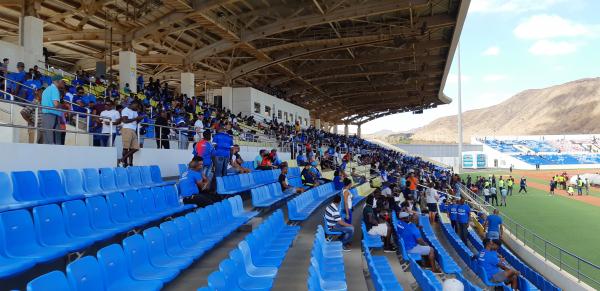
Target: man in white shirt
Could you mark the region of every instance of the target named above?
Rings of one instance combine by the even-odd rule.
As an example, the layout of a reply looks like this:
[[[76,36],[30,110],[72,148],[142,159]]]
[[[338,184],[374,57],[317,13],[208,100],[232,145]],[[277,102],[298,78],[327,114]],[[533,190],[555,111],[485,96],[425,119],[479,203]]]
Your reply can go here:
[[[204,130],[203,117],[203,116],[199,114],[197,117],[197,119],[194,124],[194,130],[196,134],[195,133],[194,139],[197,143],[202,138],[202,134]]]
[[[433,224],[435,221],[435,216],[437,212],[437,208],[438,204],[437,203],[439,199],[439,196],[436,189],[435,188],[435,183],[431,182],[425,192],[425,197],[429,212],[430,224]]]
[[[108,143],[109,135],[112,140],[111,145],[114,145],[114,141],[116,136],[116,126],[120,121],[121,116],[119,112],[115,109],[114,102],[107,98],[104,104],[104,110],[100,113],[100,117],[102,124],[102,129],[101,133],[103,134],[100,139],[100,145],[104,147],[108,147]],[[112,120],[112,125],[110,124]]]
[[[137,126],[138,122],[142,120],[143,116],[138,115],[139,106],[140,106],[138,102],[132,102],[129,106],[123,109],[121,113],[121,119],[122,127],[121,131],[123,147],[123,154],[121,160],[118,162],[122,162],[124,167],[133,165],[133,154],[139,150],[139,143],[137,135]]]

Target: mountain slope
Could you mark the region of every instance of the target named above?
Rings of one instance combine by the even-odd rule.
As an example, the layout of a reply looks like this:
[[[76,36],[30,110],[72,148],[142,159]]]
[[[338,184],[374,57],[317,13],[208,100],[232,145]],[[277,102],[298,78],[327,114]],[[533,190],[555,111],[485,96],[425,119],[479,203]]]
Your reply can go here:
[[[472,135],[530,135],[553,134],[577,134],[596,133],[600,132],[600,78],[583,79],[542,89],[526,90],[499,104],[490,107],[463,112],[463,140],[469,142]],[[417,129],[412,137],[413,140],[438,142],[455,142],[457,137],[457,115],[437,119],[425,126]]]

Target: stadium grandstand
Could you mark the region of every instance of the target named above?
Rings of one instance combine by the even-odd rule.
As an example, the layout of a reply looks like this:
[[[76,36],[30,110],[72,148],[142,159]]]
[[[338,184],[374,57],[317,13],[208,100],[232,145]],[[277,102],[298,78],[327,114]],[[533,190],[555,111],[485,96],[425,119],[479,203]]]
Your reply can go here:
[[[526,231],[466,187],[451,167],[406,153],[393,146],[361,138],[361,125],[374,119],[402,112],[420,111],[453,101],[442,93],[470,2],[466,0],[297,0],[198,0],[126,1],[0,0],[0,59],[0,219],[0,290],[59,291],[124,290],[590,290],[600,287],[599,267],[529,232],[553,249],[543,253],[522,235]],[[562,141],[481,139],[482,143],[493,150],[525,158],[543,153],[548,162],[561,152],[590,156],[596,146],[596,138]],[[350,124],[359,127],[356,135],[348,134]]]

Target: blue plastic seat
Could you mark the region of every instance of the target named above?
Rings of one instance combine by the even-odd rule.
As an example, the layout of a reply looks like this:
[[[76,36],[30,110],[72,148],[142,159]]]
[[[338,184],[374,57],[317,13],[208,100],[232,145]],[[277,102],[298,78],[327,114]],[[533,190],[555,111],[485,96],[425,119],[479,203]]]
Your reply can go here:
[[[113,230],[117,232],[125,232],[135,227],[137,223],[127,222],[117,222],[113,220],[110,216],[109,208],[106,199],[102,196],[97,196],[95,197],[91,197],[86,199],[86,206],[90,219],[91,227],[97,230]]]
[[[121,191],[125,191],[135,189],[136,191],[139,187],[132,186],[129,181],[129,175],[126,169],[127,168],[119,167],[115,167],[114,170],[117,188]]]
[[[126,256],[132,256],[143,252],[146,258],[137,258],[143,261],[138,262],[145,265],[147,264],[151,266],[146,266],[146,268],[152,267],[161,269],[165,268],[173,270],[182,270],[186,268],[191,264],[191,260],[180,259],[176,258],[166,257],[162,259],[156,254],[152,252],[154,250],[150,248],[149,242],[141,235],[137,234],[126,238],[123,242],[123,248]],[[135,251],[135,254],[132,253]]]
[[[118,191],[119,189],[117,188],[115,174],[113,168],[110,168],[106,167],[104,168],[100,168],[100,182],[101,186],[104,191]]]
[[[0,212],[8,210],[13,210],[21,208],[24,208],[36,205],[38,204],[35,202],[18,201],[13,195],[13,186],[9,175],[3,172],[0,172]]]
[[[121,193],[115,192],[114,193],[110,193],[106,196],[107,202],[108,207],[110,215],[113,221],[119,223],[134,223],[139,226],[148,222],[148,220],[131,217],[128,212],[128,204],[126,200]]]
[[[28,211],[24,210],[14,210],[0,213],[0,253],[8,257],[19,258],[24,258],[31,259],[37,262],[44,262],[56,259],[62,257],[67,254],[66,249],[61,247],[42,246],[38,242],[33,224],[32,218]]]
[[[141,171],[140,167],[136,166],[131,166],[127,168],[126,168],[129,178],[130,186],[140,188],[150,187],[153,185],[144,185],[142,181],[141,172]]]
[[[157,227],[152,227],[147,229],[143,233],[144,239],[147,245],[150,256],[150,260],[153,265],[163,267],[175,267],[186,268],[193,263],[194,259],[193,256],[187,255],[179,255],[171,253],[168,253],[163,232]]]
[[[273,279],[267,277],[257,278],[249,276],[244,270],[244,266],[240,264],[240,263],[230,259],[225,259],[219,264],[219,268],[221,272],[226,276],[227,281],[233,281],[232,287],[237,288],[244,290],[271,290],[273,283]]]
[[[168,185],[162,187],[162,192],[163,190],[166,199],[167,205],[172,208],[181,208],[185,210],[188,209],[192,209],[196,207],[195,205],[189,205],[191,204],[184,205],[179,201],[179,197],[175,185]]]
[[[54,198],[60,201],[63,201],[75,199],[80,199],[84,198],[84,195],[67,195],[59,173],[54,170],[39,170],[38,173],[39,182],[42,195],[47,198]]]
[[[117,234],[117,231],[112,230],[100,231],[96,230],[91,227],[90,217],[83,201],[79,200],[75,200],[73,201],[69,201],[62,203],[62,210],[67,232],[70,236],[88,239],[90,240],[99,241],[107,239]]]
[[[181,255],[194,257],[196,259],[203,255],[207,249],[204,245],[199,245],[183,244],[180,240],[178,231],[176,226],[173,221],[168,221],[160,224],[160,230],[163,232],[164,236],[165,245],[168,253],[177,256],[181,256]]]
[[[180,178],[187,170],[187,165],[183,164],[178,164],[178,168],[179,176]]]
[[[8,257],[0,251],[0,279],[8,278],[23,272],[33,267],[36,263],[34,260],[21,258],[10,258]],[[2,245],[4,242],[0,239],[0,250],[4,248]]]
[[[38,206],[33,209],[34,226],[36,231],[36,235],[41,245],[65,248],[70,252],[80,250],[92,245],[94,241],[92,240],[70,236],[67,232],[63,214],[59,206],[55,204],[48,204],[50,205]]]
[[[159,280],[166,284],[171,281],[179,274],[179,270],[155,266],[150,262],[147,245],[145,243],[142,236],[138,234],[136,234],[123,240],[123,250],[127,264],[133,278],[137,280]]]
[[[152,180],[156,183],[159,184],[161,184],[172,185],[176,183],[172,181],[163,181],[161,171],[159,166],[155,165],[151,165],[150,167]]]
[[[110,191],[106,191],[101,188],[100,179],[100,175],[98,169],[90,168],[84,168],[83,171],[84,184],[84,188],[88,194],[86,196],[102,195],[106,194]]]
[[[179,217],[173,220],[177,228],[181,245],[185,247],[186,246],[203,248],[208,250],[212,248],[219,240],[203,237],[193,236],[191,225],[189,220],[185,217]]]
[[[163,287],[163,282],[159,280],[146,280],[142,281],[133,279],[128,268],[123,251],[120,245],[116,244],[112,244],[99,250],[97,253],[97,257],[104,280],[106,283],[107,290],[159,290]]]
[[[62,169],[63,174],[65,187],[65,192],[69,195],[88,195],[88,192],[84,188],[84,181],[80,170],[74,169]]]
[[[149,214],[145,213],[143,207],[142,202],[143,204],[143,198],[141,194],[136,190],[127,190],[124,194],[125,199],[127,207],[127,211],[130,217],[134,219],[149,222],[159,218],[156,214]]]
[[[236,261],[242,264],[247,274],[252,277],[259,277],[274,278],[277,274],[277,268],[273,267],[256,267],[252,262],[251,254],[248,250],[243,251],[239,248],[236,248],[231,251],[229,255],[231,259]]]
[[[101,272],[99,264],[95,257],[89,256],[85,256],[72,262],[67,265],[66,270],[67,278],[74,291],[105,291],[106,285]]]
[[[42,275],[34,279],[27,284],[27,291],[67,291],[72,290],[63,272],[59,271],[52,271],[52,272]]]
[[[158,183],[152,180],[152,174],[150,166],[142,166],[138,168],[140,168],[142,183],[146,186],[163,186],[168,184],[170,183]]]
[[[17,171],[11,173],[12,177],[13,192],[13,196],[16,200],[21,201],[33,202],[33,204],[38,205],[46,204],[60,201],[61,200],[53,197],[45,197],[42,195],[38,180],[34,173],[30,171]]]

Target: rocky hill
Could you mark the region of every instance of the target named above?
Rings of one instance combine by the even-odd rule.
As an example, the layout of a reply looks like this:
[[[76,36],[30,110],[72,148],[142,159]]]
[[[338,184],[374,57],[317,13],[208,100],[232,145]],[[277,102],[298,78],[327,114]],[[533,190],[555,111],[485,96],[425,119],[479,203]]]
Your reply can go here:
[[[485,108],[467,111],[463,113],[463,137],[465,142],[470,142],[471,136],[494,135],[531,135],[554,134],[577,134],[600,133],[600,78],[590,78],[570,82],[542,89],[535,89],[523,91],[499,104]],[[456,141],[457,133],[457,115],[437,119],[423,127],[416,129],[412,137],[412,141],[422,141],[447,143]]]

